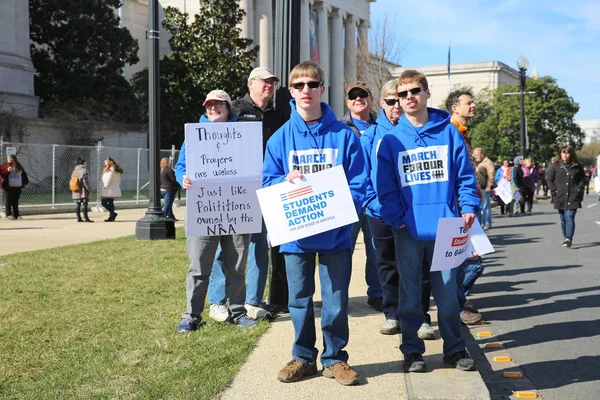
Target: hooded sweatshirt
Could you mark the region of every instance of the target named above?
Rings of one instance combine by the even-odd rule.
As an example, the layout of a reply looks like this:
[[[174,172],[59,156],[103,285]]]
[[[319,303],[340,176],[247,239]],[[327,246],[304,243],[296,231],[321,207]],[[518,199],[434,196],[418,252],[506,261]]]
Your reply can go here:
[[[380,209],[381,205],[377,197],[374,183],[376,179],[377,167],[377,151],[382,138],[390,130],[396,127],[389,121],[383,108],[380,114],[376,121],[376,125],[372,125],[361,135],[360,140],[364,156],[368,174],[365,200],[363,205],[366,209],[366,214],[374,218],[381,219]]]
[[[465,142],[460,133],[450,122],[450,115],[443,110],[428,108],[429,120],[423,127],[415,127],[410,123],[405,115],[401,116],[398,125],[382,138],[377,155],[378,166],[376,175],[375,186],[381,206],[382,219],[396,227],[405,224],[412,238],[416,240],[435,240],[439,217],[458,217],[457,196],[462,208],[462,213],[478,213],[481,203],[477,195],[477,183]]]
[[[266,187],[284,182],[287,175],[293,170],[298,170],[304,175],[316,172],[339,165],[343,166],[357,213],[361,210],[366,188],[366,173],[364,159],[359,140],[355,133],[345,124],[337,120],[335,115],[327,104],[321,102],[322,117],[316,122],[308,125],[297,112],[294,99],[289,102],[292,110],[290,118],[268,141],[263,169],[262,186]],[[350,237],[351,224],[332,230],[281,245],[279,251],[295,253],[322,252],[335,252],[352,248]]]

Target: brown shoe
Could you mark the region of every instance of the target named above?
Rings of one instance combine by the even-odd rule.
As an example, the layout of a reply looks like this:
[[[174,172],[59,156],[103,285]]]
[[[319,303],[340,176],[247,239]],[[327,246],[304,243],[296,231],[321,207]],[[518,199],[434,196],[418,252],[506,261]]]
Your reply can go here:
[[[304,377],[316,374],[318,372],[316,364],[309,364],[296,360],[292,360],[285,365],[278,373],[278,380],[282,382],[289,383],[298,381]]]
[[[460,318],[462,323],[466,325],[470,325],[474,324],[482,319],[482,315],[480,313],[476,313],[469,310],[465,310],[460,313]]]
[[[358,375],[355,370],[351,367],[345,362],[340,362],[327,367],[325,367],[323,371],[323,376],[330,378],[335,378],[337,382],[343,385],[347,386],[357,384],[359,381]]]

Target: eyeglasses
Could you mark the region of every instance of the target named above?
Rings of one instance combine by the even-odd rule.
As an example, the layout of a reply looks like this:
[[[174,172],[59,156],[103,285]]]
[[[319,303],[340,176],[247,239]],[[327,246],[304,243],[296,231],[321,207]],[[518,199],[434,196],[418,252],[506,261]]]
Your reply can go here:
[[[291,84],[291,87],[295,89],[296,90],[303,90],[306,84],[310,89],[315,89],[319,88],[322,84],[321,82],[317,81],[311,81],[309,82],[298,82]]]
[[[561,153],[564,154],[569,154],[571,153],[567,150],[562,150]]]
[[[268,85],[273,85],[273,86],[277,85],[279,81],[273,78],[272,78],[265,80],[264,80],[260,78],[256,78],[253,80],[258,80],[263,82],[263,84]]]
[[[351,100],[355,100],[358,98],[364,99],[370,96],[370,95],[368,92],[364,91],[359,91],[361,92],[357,92],[348,94],[348,99]]]
[[[206,103],[205,107],[206,109],[213,108],[219,108],[224,106],[226,102],[222,101],[212,101],[208,103]]]
[[[389,106],[393,106],[401,100],[397,99],[383,99],[384,102]]]
[[[421,87],[416,87],[409,90],[398,92],[398,96],[401,98],[405,98],[408,96],[408,92],[409,92],[413,95],[417,95],[418,94],[422,91]]]

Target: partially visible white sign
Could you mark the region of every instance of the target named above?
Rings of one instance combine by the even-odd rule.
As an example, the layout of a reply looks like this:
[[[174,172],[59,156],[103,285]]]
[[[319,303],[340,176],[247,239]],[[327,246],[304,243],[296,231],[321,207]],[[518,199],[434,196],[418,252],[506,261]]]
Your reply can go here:
[[[7,157],[9,156],[16,155],[17,151],[16,147],[10,146],[9,148],[7,145],[6,150]]]
[[[511,188],[511,184],[507,179],[503,178],[497,182],[497,186],[494,190],[495,194],[501,198],[505,205],[506,204],[510,204],[513,198]]]
[[[440,271],[454,268],[460,265],[466,258],[471,257],[470,232],[464,228],[464,221],[462,217],[457,217],[453,218],[439,218],[438,223],[433,258],[430,271]]]
[[[483,255],[495,252],[495,250],[492,245],[477,219],[475,219],[470,231],[470,240],[474,250],[480,255]]]
[[[285,182],[258,190],[257,195],[269,235],[271,245],[275,246],[304,238],[356,222],[358,218],[344,171],[341,165],[318,172],[305,175],[303,180],[296,179],[293,183]]]

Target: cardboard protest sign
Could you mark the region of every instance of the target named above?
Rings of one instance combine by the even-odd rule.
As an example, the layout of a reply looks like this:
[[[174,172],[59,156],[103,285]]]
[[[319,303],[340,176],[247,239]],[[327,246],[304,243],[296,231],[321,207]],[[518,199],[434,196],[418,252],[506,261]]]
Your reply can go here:
[[[434,249],[431,271],[437,271],[454,268],[460,265],[466,258],[470,256],[470,232],[464,228],[464,221],[462,217],[454,218],[439,218]]]
[[[257,191],[258,198],[271,243],[274,246],[300,239],[330,230],[356,222],[358,218],[344,171],[342,166],[336,166],[322,171],[305,175],[303,180],[297,180],[293,183],[285,182],[262,189]]]
[[[503,178],[497,182],[497,186],[494,190],[495,194],[501,198],[505,205],[506,204],[510,204],[513,198],[512,193],[511,187],[511,183],[507,180]]]

